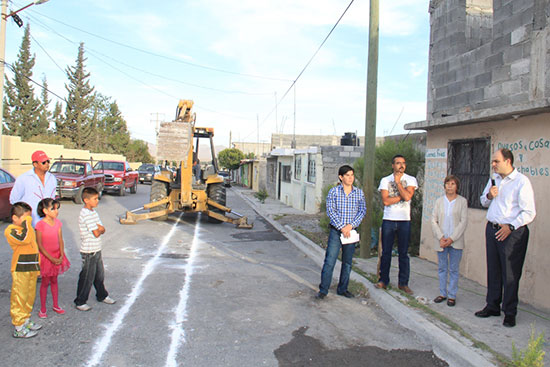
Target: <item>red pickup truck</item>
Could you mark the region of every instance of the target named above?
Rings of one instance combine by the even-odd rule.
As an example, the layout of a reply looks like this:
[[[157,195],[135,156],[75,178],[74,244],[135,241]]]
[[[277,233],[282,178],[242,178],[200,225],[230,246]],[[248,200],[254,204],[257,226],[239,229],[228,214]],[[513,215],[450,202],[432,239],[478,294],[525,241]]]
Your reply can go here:
[[[139,179],[139,173],[131,168],[128,162],[120,161],[98,161],[94,167],[94,170],[103,172],[105,176],[105,183],[104,190],[108,192],[114,192],[119,194],[119,196],[124,196],[126,192],[126,188],[129,188],[131,193],[134,194],[137,192],[137,187]]]
[[[59,159],[52,164],[50,171],[57,178],[57,196],[60,198],[72,198],[78,204],[82,204],[82,192],[85,187],[94,187],[99,193],[101,199],[105,183],[105,178],[102,171],[94,171],[92,168],[92,161],[79,160],[73,159]]]

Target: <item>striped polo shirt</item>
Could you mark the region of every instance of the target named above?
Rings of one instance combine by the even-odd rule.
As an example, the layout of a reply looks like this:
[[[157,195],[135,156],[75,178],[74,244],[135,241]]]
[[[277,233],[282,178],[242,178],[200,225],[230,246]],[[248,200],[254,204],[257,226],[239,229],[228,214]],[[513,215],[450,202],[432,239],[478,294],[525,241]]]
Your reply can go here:
[[[93,231],[98,229],[98,224],[103,225],[96,211],[88,209],[84,207],[80,212],[79,221],[79,228],[81,241],[80,252],[85,253],[94,253],[100,251],[102,247],[100,237],[94,237]]]

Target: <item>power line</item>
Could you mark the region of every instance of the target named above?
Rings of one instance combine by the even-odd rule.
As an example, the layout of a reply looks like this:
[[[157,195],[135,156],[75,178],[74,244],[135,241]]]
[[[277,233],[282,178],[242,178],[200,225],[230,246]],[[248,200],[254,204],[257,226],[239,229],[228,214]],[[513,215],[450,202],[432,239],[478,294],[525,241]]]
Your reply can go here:
[[[275,110],[277,107],[288,94],[305,71],[318,53],[330,36],[334,30],[338,25],[351,6],[354,1],[355,0],[351,0],[350,2],[322,42],[306,64],[305,65],[286,91],[279,101],[272,110],[271,110],[258,127],[258,128],[263,125]],[[253,131],[242,140],[244,140],[254,133],[256,131]]]
[[[252,92],[236,90],[229,90],[217,88],[209,87],[197,84],[187,82],[179,80],[158,74],[149,71],[129,64],[112,57],[101,52],[86,46],[87,50],[91,50],[102,56],[127,67],[152,76],[181,84],[194,87],[212,91],[229,94],[241,94],[254,96],[255,95],[261,96],[262,95],[271,95],[271,92]],[[29,18],[38,23],[38,25],[56,34],[71,43],[76,44],[78,43],[70,39],[55,30],[42,22],[35,17],[30,16]],[[43,50],[47,53],[42,46],[40,46]]]
[[[67,103],[67,100],[63,97],[60,96],[43,85],[35,81],[31,78],[16,71],[14,66],[8,63],[4,60],[0,60],[1,64],[2,63],[10,69],[14,74],[19,75],[27,79],[31,82],[55,96],[66,103]]]
[[[251,74],[244,73],[227,70],[190,62],[163,55],[156,53],[120,42],[105,37],[85,30],[40,13],[34,10],[30,10],[30,12],[34,13],[70,28],[77,30],[81,32],[105,41],[136,51],[160,58],[179,63],[195,67],[218,72],[223,73],[260,79],[279,81],[291,81],[288,79]]]

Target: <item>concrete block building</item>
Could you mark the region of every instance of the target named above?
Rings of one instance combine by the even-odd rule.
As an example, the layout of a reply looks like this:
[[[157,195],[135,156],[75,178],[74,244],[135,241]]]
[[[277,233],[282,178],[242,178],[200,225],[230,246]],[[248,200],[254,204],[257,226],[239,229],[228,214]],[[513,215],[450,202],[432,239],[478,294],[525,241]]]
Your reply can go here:
[[[425,121],[407,124],[405,128],[412,130],[427,130],[427,137],[423,215],[420,256],[436,261],[437,257],[431,247],[434,240],[429,222],[434,201],[443,194],[443,180],[446,174],[455,174],[462,180],[461,194],[467,198],[469,206],[469,221],[461,269],[462,275],[486,285],[486,266],[484,233],[486,210],[480,207],[479,197],[491,174],[490,160],[493,151],[503,147],[511,149],[515,156],[515,167],[530,178],[536,197],[537,217],[530,227],[531,234],[520,289],[520,299],[541,308],[550,309],[550,294],[546,291],[550,276],[550,253],[547,249],[547,239],[550,235],[550,228],[546,223],[550,210],[550,198],[544,193],[550,182],[550,29],[549,21],[550,7],[548,0],[431,0],[430,5],[430,40],[427,117]]]

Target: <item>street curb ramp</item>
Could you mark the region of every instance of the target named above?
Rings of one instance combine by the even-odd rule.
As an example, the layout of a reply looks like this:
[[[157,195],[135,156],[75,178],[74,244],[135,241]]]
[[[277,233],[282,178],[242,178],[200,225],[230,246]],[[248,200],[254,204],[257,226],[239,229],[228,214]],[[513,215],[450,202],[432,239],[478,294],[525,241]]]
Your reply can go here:
[[[474,367],[491,367],[497,365],[483,355],[479,349],[465,344],[430,321],[420,312],[402,303],[386,291],[376,289],[372,283],[353,270],[350,276],[355,281],[362,283],[367,289],[373,300],[402,326],[416,333],[418,337],[433,346],[433,350],[436,355],[446,361],[450,366],[463,367],[469,366]],[[259,214],[305,254],[321,267],[324,261],[324,250],[319,246],[287,225],[283,226],[274,220],[256,203],[238,190],[232,190],[249,203],[254,209]],[[340,260],[338,260],[333,273],[339,274]],[[469,342],[465,337],[463,342]]]

